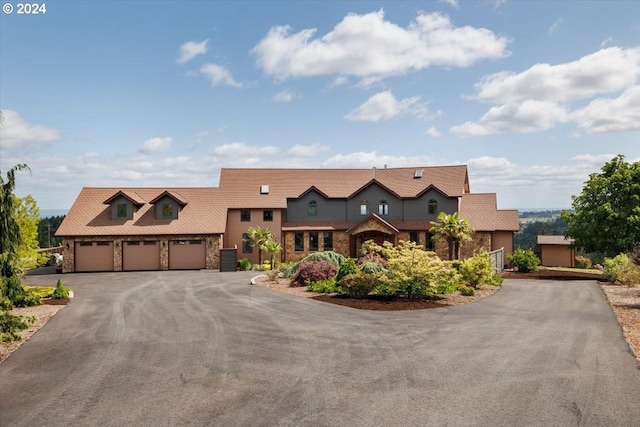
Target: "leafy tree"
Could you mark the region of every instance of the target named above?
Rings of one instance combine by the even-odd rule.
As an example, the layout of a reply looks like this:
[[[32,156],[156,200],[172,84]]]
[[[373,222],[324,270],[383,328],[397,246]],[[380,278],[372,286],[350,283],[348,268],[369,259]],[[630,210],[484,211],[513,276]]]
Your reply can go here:
[[[563,218],[559,217],[554,219],[533,221],[521,226],[520,232],[515,235],[515,248],[538,250],[537,239],[537,235],[564,235],[567,229],[567,223]]]
[[[574,238],[576,247],[587,252],[601,252],[608,256],[614,256],[620,253],[631,251],[640,240],[640,162],[630,163],[625,161],[623,155],[618,155],[604,165],[599,173],[593,173],[585,183],[580,195],[572,197],[572,206],[575,212],[562,211],[562,218],[569,224],[565,236]]]
[[[18,225],[21,239],[17,249],[17,262],[16,267],[18,272],[22,272],[37,265],[37,250],[39,247],[38,238],[38,224],[40,221],[40,212],[35,199],[30,194],[23,198],[16,198],[15,205],[15,219]]]
[[[272,269],[273,269],[275,265],[274,261],[274,255],[282,250],[282,248],[281,244],[276,241],[274,240],[276,239],[272,239],[265,242],[262,247],[270,256],[270,264]]]
[[[41,220],[38,225],[38,239],[39,247],[42,248],[55,247],[61,245],[62,240],[60,237],[56,237],[55,234],[65,217],[64,215],[58,216],[46,217]]]
[[[431,222],[432,226],[429,231],[434,234],[434,239],[444,238],[447,240],[449,253],[449,260],[453,260],[454,254],[455,253],[457,259],[460,259],[460,250],[461,244],[465,241],[471,240],[471,237],[474,231],[473,230],[466,219],[460,218],[458,212],[452,214],[448,214],[444,212],[440,212],[435,222]]]
[[[247,232],[247,237],[249,244],[253,247],[258,247],[258,263],[262,265],[262,252],[267,250],[267,247],[271,241],[275,241],[275,236],[272,231],[268,228],[264,229],[258,226],[254,227],[250,227]]]

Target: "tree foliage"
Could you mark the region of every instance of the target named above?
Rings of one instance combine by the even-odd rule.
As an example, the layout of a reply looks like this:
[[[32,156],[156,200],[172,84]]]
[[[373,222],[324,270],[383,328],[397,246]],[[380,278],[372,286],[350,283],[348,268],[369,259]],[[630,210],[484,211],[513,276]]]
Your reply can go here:
[[[625,161],[623,155],[618,155],[604,165],[599,173],[593,173],[585,183],[580,195],[572,197],[572,206],[575,212],[562,212],[562,218],[569,224],[565,236],[575,238],[575,246],[587,252],[601,252],[608,256],[614,256],[620,253],[631,251],[635,244],[640,243],[640,162],[629,163]]]
[[[456,259],[460,259],[460,248],[463,242],[470,240],[473,233],[474,232],[467,220],[459,217],[459,213],[448,214],[444,212],[440,212],[435,222],[431,222],[432,226],[429,231],[433,234],[435,239],[445,238],[448,244],[449,256],[449,260],[453,260],[454,254],[455,252]]]
[[[258,226],[254,227],[250,227],[247,231],[247,235],[248,243],[253,247],[258,247],[258,263],[262,265],[262,252],[273,249],[271,246],[270,242],[275,241],[275,236],[273,232],[268,228],[264,229]],[[279,249],[273,252],[279,251]]]
[[[19,229],[20,237],[20,241],[17,250],[16,270],[20,273],[37,266],[37,249],[39,248],[38,235],[38,225],[40,221],[40,212],[36,201],[30,194],[23,198],[16,198],[15,205],[15,219]]]
[[[62,242],[62,238],[54,236],[65,217],[63,214],[59,216],[54,216],[42,218],[38,225],[38,242],[40,248],[44,248],[60,246]]]

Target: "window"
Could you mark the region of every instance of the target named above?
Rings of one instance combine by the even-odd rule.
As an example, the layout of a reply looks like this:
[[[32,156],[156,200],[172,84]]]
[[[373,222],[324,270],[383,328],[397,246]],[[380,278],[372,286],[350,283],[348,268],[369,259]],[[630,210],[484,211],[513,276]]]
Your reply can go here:
[[[428,201],[428,213],[431,214],[436,214],[438,209],[438,203],[436,200],[432,199]]]
[[[323,250],[328,251],[332,251],[333,249],[333,233],[331,232],[324,232],[323,235]]]
[[[260,194],[269,194],[269,185],[261,185],[260,190]]]
[[[427,232],[426,237],[426,245],[425,243],[426,250],[433,251],[435,250],[435,243],[433,239],[433,234],[429,232]]]
[[[304,250],[304,234],[301,232],[296,232],[294,235],[294,250],[297,252],[303,252]]]
[[[388,215],[389,213],[389,206],[387,201],[385,200],[381,200],[379,204],[378,210],[378,214],[381,215]]]
[[[247,222],[251,221],[251,211],[247,209],[242,209],[240,215],[242,223],[243,222]]]
[[[317,203],[315,200],[311,200],[308,204],[308,214],[309,216],[313,216],[317,215]]]
[[[138,246],[140,245],[140,241],[128,241],[126,242],[127,246]]]
[[[272,222],[273,220],[273,211],[271,210],[264,210],[263,213],[263,221],[268,222]]]
[[[176,241],[172,241],[172,243],[173,245],[182,246],[186,245],[188,243],[184,240],[174,240]]]
[[[249,253],[253,253],[253,246],[251,245],[251,241],[247,233],[243,233],[242,236],[243,243],[242,248],[242,253],[248,254]]]
[[[127,204],[125,203],[121,203],[117,204],[117,218],[126,218],[128,217],[128,213]]]
[[[156,246],[157,242],[155,241],[144,241],[143,245],[146,246]]]
[[[409,234],[409,240],[412,242],[418,243],[418,232],[414,231],[411,231]]]
[[[105,241],[98,241],[100,242],[96,242],[96,246],[108,246],[112,243],[111,242]]]
[[[201,240],[190,240],[189,243],[191,245],[202,245],[203,241]]]
[[[309,251],[318,251],[319,249],[319,237],[318,232],[310,232],[309,235]]]
[[[368,202],[367,200],[363,200],[360,204],[360,214],[362,215],[366,215],[369,213],[368,206]]]
[[[173,203],[163,203],[162,206],[162,218],[167,218],[172,219],[173,217],[174,210]]]
[[[79,245],[82,246],[93,246],[93,242],[80,242]]]

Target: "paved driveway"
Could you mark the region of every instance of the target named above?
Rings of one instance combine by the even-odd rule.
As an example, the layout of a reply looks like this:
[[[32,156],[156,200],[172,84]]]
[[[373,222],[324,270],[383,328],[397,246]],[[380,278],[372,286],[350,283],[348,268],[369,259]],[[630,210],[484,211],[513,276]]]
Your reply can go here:
[[[506,281],[502,290],[489,299],[467,306],[405,312],[378,312],[360,311],[292,296],[248,284],[251,273],[171,272],[82,274],[64,275],[65,284],[75,290],[76,298],[29,341],[0,366],[0,426],[90,426],[194,425],[245,426],[359,426],[486,425],[633,426],[640,420],[640,373],[602,292],[595,282]],[[53,283],[54,279],[43,275],[29,280]]]

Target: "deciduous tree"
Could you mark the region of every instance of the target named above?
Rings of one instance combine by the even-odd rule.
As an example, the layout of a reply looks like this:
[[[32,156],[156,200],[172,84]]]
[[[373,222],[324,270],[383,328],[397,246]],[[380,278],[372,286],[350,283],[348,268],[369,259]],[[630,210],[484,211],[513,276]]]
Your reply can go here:
[[[628,163],[622,155],[618,155],[604,165],[599,173],[592,173],[584,184],[583,189],[580,195],[572,197],[572,206],[575,212],[562,211],[562,217],[569,224],[565,236],[575,239],[574,246],[587,252],[600,252],[607,256],[611,257],[623,252],[629,252],[640,240],[640,162]]]

